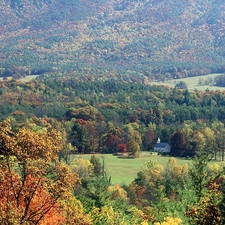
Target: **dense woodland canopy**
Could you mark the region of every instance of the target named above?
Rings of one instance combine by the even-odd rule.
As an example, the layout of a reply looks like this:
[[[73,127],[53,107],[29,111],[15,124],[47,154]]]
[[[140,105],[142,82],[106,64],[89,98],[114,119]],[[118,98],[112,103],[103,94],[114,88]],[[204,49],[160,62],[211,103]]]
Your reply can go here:
[[[137,83],[124,83],[113,80],[97,81],[80,81],[71,77],[63,78],[46,78],[24,82],[13,80],[8,80],[0,82],[1,88],[0,158],[0,194],[1,198],[0,209],[0,224],[49,224],[49,220],[59,225],[64,224],[96,225],[101,224],[139,224],[145,225],[180,224],[213,224],[217,225],[224,224],[225,218],[224,200],[225,196],[224,185],[225,185],[223,164],[208,164],[213,159],[224,160],[224,116],[225,92],[219,91],[192,91],[160,86],[150,86]],[[168,164],[164,167],[151,159],[137,174],[136,178],[128,185],[119,186],[111,183],[111,179],[105,170],[105,162],[97,157],[94,153],[110,153],[135,159],[141,150],[152,151],[158,136],[163,141],[169,142],[171,146],[171,156],[188,157],[194,159],[185,165],[179,165],[174,158],[168,158]],[[91,153],[89,160],[79,158],[71,159],[75,153]]]
[[[217,1],[213,0],[198,0],[194,1],[188,0],[163,0],[159,1],[151,0],[137,0],[133,1],[123,0],[88,1],[84,0],[41,0],[37,1],[17,0],[8,0],[0,2],[0,42],[1,46],[0,53],[0,76],[12,76],[16,78],[25,76],[29,74],[42,74],[47,72],[60,75],[62,70],[67,74],[73,74],[77,76],[88,76],[93,80],[97,77],[120,77],[133,80],[137,79],[147,82],[154,79],[159,80],[224,72],[224,46],[225,39],[224,35],[225,19],[224,0]]]
[[[12,118],[15,123],[26,123],[30,120],[39,121],[40,125],[47,124],[53,127],[59,127],[64,130],[69,141],[74,148],[74,152],[85,153],[101,152],[106,153],[115,153],[120,149],[119,144],[129,145],[130,141],[135,141],[137,145],[137,149],[152,151],[157,138],[172,145],[177,138],[172,138],[177,134],[182,140],[184,150],[172,150],[173,156],[194,156],[198,145],[199,137],[204,144],[208,140],[207,131],[209,131],[213,140],[219,139],[213,146],[206,145],[215,152],[215,157],[223,158],[223,146],[222,142],[224,134],[225,108],[225,92],[221,91],[190,91],[186,89],[169,88],[164,86],[152,86],[135,83],[118,82],[114,80],[96,81],[80,81],[71,77],[65,78],[41,78],[26,83],[14,80],[2,81],[0,93],[0,117],[2,121],[8,117]]]

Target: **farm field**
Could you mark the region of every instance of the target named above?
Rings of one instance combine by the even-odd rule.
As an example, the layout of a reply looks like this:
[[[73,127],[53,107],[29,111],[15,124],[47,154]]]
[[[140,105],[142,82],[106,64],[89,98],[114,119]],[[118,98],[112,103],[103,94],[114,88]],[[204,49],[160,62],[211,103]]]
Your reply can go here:
[[[189,90],[194,90],[194,89],[202,91],[205,91],[206,89],[213,90],[225,90],[225,87],[219,87],[211,85],[199,85],[199,79],[203,79],[204,80],[210,78],[214,79],[221,74],[207,74],[209,75],[200,76],[190,77],[178,79],[169,80],[165,82],[153,82],[149,84],[154,85],[163,85],[168,86],[172,88],[174,88],[176,84],[180,82],[181,81],[185,82],[187,85]]]
[[[157,155],[152,155],[151,156],[149,152],[142,152],[139,158],[123,158],[109,154],[96,154],[96,155],[101,161],[101,163],[104,159],[105,165],[105,169],[109,177],[111,176],[111,180],[112,184],[117,185],[115,184],[121,185],[126,184],[124,185],[128,185],[136,178],[137,172],[138,172],[144,167],[147,162],[152,161],[156,161],[163,165],[165,167],[170,157],[168,157]],[[76,155],[75,154],[74,159],[79,157],[90,160],[91,156],[92,155],[86,154],[88,155]],[[188,164],[190,161],[183,159],[176,159],[178,164],[182,165],[184,164]]]
[[[156,161],[165,167],[168,161],[171,157],[170,156],[152,155],[148,152],[141,152],[139,158],[123,158],[109,154],[96,154],[96,155],[101,161],[102,163],[104,159],[105,165],[105,170],[108,176],[111,177],[111,181],[113,185],[129,185],[136,177],[138,172],[145,166],[147,162],[152,161]],[[177,164],[182,165],[187,164],[187,165],[191,164],[191,160],[176,158]],[[83,158],[89,160],[90,160],[91,156],[91,154],[86,154],[82,155],[74,155],[74,158],[71,160],[78,158]],[[224,162],[214,161],[212,161],[208,163],[211,164],[218,164],[222,166],[224,166]]]
[[[24,78],[19,79],[19,81],[24,82],[28,82],[36,78],[38,75],[28,75]],[[0,76],[0,81],[3,80],[2,76],[1,78]],[[13,78],[9,77],[7,77],[8,80],[9,78],[9,80]]]

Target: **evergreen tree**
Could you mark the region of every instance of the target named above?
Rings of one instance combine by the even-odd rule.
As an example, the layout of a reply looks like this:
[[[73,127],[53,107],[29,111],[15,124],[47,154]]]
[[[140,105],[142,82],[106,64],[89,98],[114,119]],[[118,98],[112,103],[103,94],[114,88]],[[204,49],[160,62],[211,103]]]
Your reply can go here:
[[[90,161],[92,164],[94,168],[93,171],[95,176],[99,176],[103,174],[104,174],[103,167],[103,165],[101,163],[99,158],[94,155],[92,155]]]
[[[193,186],[198,200],[203,196],[204,192],[206,189],[206,185],[209,181],[209,179],[207,179],[207,166],[210,160],[209,156],[201,149],[196,153],[196,157],[194,158],[192,162],[192,166],[189,171],[189,173],[191,180]]]

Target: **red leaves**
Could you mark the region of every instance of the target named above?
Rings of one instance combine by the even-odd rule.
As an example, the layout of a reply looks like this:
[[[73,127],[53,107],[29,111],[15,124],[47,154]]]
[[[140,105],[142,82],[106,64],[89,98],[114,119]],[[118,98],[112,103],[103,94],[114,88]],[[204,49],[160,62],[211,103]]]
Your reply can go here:
[[[0,124],[0,146],[2,149],[2,157],[0,163],[0,224],[42,224],[40,225],[54,224],[59,225],[65,222],[60,210],[59,200],[69,198],[72,194],[72,190],[77,180],[77,177],[68,166],[58,163],[53,164],[52,160],[56,158],[57,154],[61,147],[61,137],[57,131],[53,130],[49,131],[39,128],[36,132],[30,129],[21,128],[16,134],[11,128],[9,119]]]
[[[87,121],[82,119],[76,119],[75,123],[77,123],[85,126],[87,123]]]
[[[120,144],[117,146],[118,152],[125,153],[127,152],[127,145],[125,144]]]
[[[28,223],[45,225],[43,224],[63,224],[64,219],[59,210],[59,206],[56,200],[51,195],[47,190],[47,186],[43,186],[43,180],[40,178],[33,175],[28,174],[22,181],[16,173],[11,170],[11,174],[7,169],[1,168],[0,173],[0,196],[1,200],[0,205],[0,222],[4,221],[11,222],[18,224],[26,224]]]

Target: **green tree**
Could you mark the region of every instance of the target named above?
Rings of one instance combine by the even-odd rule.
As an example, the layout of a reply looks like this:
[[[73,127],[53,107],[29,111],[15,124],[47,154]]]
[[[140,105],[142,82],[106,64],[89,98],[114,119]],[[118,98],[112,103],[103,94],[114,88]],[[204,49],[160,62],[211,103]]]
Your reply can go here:
[[[208,154],[202,151],[204,150],[200,149],[201,150],[197,151],[196,155],[192,162],[192,166],[190,167],[189,172],[190,178],[195,191],[195,193],[199,201],[202,196],[203,196],[206,190],[206,184],[209,183],[209,180],[207,176],[207,166],[210,160],[210,158]]]
[[[212,128],[215,134],[215,138],[214,143],[215,143],[214,148],[214,155],[215,159],[216,159],[220,160],[224,158],[225,141],[225,137],[224,124],[220,121],[214,121],[212,124]]]
[[[135,141],[130,141],[129,143],[128,141],[127,147],[127,151],[129,155],[130,156],[135,157],[139,157],[140,145]]]
[[[76,122],[73,127],[72,130],[72,139],[73,137],[72,143],[77,149],[79,153],[85,153],[89,152],[89,149],[87,137],[87,132],[85,127],[84,124],[79,124],[81,123]]]
[[[80,193],[78,193],[77,198],[82,202],[87,213],[89,213],[93,208],[94,207],[98,208],[100,210],[106,205],[108,205],[110,201],[110,197],[112,196],[112,193],[108,191],[108,189],[110,185],[110,183],[106,176],[104,175],[105,176],[100,176],[89,182],[90,181],[86,181],[82,183],[82,187]]]
[[[183,81],[179,81],[181,82],[177,83],[175,87],[179,89],[187,89],[187,84]]]
[[[104,170],[102,169],[104,169],[102,164],[99,158],[94,155],[92,155],[90,161],[92,164],[94,168],[93,169],[94,175],[96,176],[100,176],[104,174]]]
[[[173,198],[175,195],[175,197],[178,195],[177,191],[177,187],[178,187],[182,189],[184,188],[185,182],[187,182],[188,178],[188,167],[185,163],[185,165],[178,165],[175,158],[170,158],[167,163],[165,170],[165,174],[164,185],[166,189],[165,189],[167,196]]]
[[[137,123],[130,123],[125,125],[124,125],[123,129],[124,133],[124,142],[127,143],[133,140],[137,142],[139,144],[141,144],[142,141],[141,136],[138,130],[139,126]]]
[[[204,129],[202,130],[204,131],[202,131],[205,138],[205,145],[204,149],[207,153],[208,154],[212,156],[214,155],[215,141],[215,134],[213,130],[211,128],[207,127]]]

